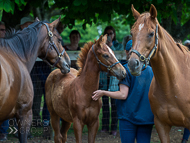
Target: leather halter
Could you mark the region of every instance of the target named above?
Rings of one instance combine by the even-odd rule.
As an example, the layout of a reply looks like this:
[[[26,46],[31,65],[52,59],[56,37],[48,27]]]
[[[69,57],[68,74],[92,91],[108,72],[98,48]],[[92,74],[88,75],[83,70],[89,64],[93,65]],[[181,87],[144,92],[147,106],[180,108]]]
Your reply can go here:
[[[145,63],[145,66],[143,70],[142,68],[142,71],[146,69],[148,64],[149,64],[150,59],[153,57],[154,57],[155,54],[157,49],[158,41],[158,25],[156,25],[156,30],[155,41],[155,45],[153,49],[151,51],[147,58],[143,55],[138,52],[138,51],[134,49],[130,49],[132,50],[128,53],[130,54],[133,53],[137,54],[140,60],[141,61]]]
[[[95,52],[93,47],[94,45],[92,46],[92,50],[96,58],[99,65],[99,66],[100,67],[100,64],[107,68],[107,72],[109,73],[109,72],[112,68],[114,66],[119,63],[119,61],[113,64],[111,66],[108,66],[101,62],[98,58]],[[101,68],[100,68],[101,69]]]
[[[50,66],[54,68],[57,63],[59,62],[65,51],[64,47],[63,50],[60,54],[59,51],[52,38],[53,36],[53,34],[50,30],[47,24],[46,23],[42,23],[46,26],[48,32],[49,38],[49,46],[46,52],[46,54],[44,58],[42,60],[48,64]],[[46,60],[47,54],[49,50],[50,47],[52,50],[52,46],[53,47],[59,56],[58,57],[58,58],[54,64],[52,65]]]

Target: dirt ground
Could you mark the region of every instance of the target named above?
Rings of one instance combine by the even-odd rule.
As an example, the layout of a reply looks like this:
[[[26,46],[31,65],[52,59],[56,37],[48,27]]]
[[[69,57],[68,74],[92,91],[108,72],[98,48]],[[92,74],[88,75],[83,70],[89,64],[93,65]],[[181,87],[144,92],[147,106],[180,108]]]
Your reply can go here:
[[[106,133],[101,133],[99,131],[96,137],[96,141],[94,142],[99,143],[121,143],[119,134],[119,132],[115,138],[111,135],[109,135]],[[173,127],[170,132],[170,143],[181,143],[181,141],[183,134],[183,128],[181,127]],[[151,139],[151,143],[160,143],[160,140],[157,133],[156,129],[154,128],[152,132]],[[68,135],[68,138],[67,143],[75,143],[75,141],[74,137],[70,135],[69,137]],[[83,136],[83,142],[85,143],[89,142],[87,140],[87,134]]]
[[[121,143],[119,133],[118,133],[116,137],[112,137],[114,136],[107,134],[109,133],[104,133],[98,132],[97,136],[96,137],[96,143]],[[181,127],[172,127],[171,131],[170,132],[170,143],[181,143],[181,141],[183,134],[183,128]],[[53,138],[50,140],[45,140],[41,137],[35,137],[33,138],[28,140],[29,143],[54,143]],[[153,128],[151,139],[151,143],[160,143],[160,141],[157,133],[155,128]],[[74,133],[69,133],[68,136],[67,143],[75,143],[75,140]],[[12,137],[5,143],[17,143],[18,141],[18,139]],[[83,136],[83,143],[88,143],[88,137],[87,133],[84,133]],[[190,141],[188,142],[190,143]]]

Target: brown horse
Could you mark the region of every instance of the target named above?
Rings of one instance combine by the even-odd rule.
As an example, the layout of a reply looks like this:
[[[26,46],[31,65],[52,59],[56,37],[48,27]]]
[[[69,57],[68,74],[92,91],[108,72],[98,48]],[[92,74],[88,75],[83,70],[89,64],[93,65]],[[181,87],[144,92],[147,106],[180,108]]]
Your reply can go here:
[[[180,44],[176,43],[166,30],[162,27],[160,25],[157,19],[157,11],[155,7],[151,4],[150,11],[145,13],[141,14],[135,10],[132,5],[132,11],[134,18],[135,16],[136,21],[131,30],[132,37],[133,43],[132,49],[130,52],[131,55],[128,62],[128,66],[132,75],[140,75],[143,68],[146,68],[146,65],[150,62],[153,70],[154,76],[150,87],[149,96],[152,111],[154,115],[154,120],[156,128],[162,143],[170,143],[169,133],[172,126],[182,126],[188,128],[190,131],[190,95],[189,97],[190,89],[190,76],[189,72],[190,62],[190,56],[186,47]],[[145,64],[145,67],[142,66]]]
[[[56,29],[55,30],[56,26],[60,20],[60,18],[49,24],[37,21],[30,25],[29,27],[15,33],[11,37],[3,39],[0,39],[0,101],[0,125],[4,120],[16,117],[18,124],[19,141],[22,143],[27,143],[27,133],[29,132],[32,119],[32,115],[33,91],[33,87],[30,75],[30,72],[37,58],[37,57],[42,58],[54,66],[58,67],[62,73],[68,73],[70,70],[70,60],[64,49],[61,44],[61,38]]]
[[[67,132],[72,122],[77,143],[82,143],[82,131],[85,124],[88,128],[88,143],[94,143],[96,134],[98,130],[99,124],[99,113],[102,105],[101,100],[95,101],[92,100],[92,93],[98,89],[99,84],[99,80],[100,70],[105,71],[109,71],[112,75],[118,77],[116,78],[121,79],[126,76],[126,72],[122,65],[118,61],[115,56],[113,52],[106,44],[107,36],[101,37],[93,44],[91,41],[82,48],[78,58],[77,63],[80,68],[76,77],[76,70],[72,69],[70,73],[63,75],[58,70],[54,70],[49,76],[46,81],[45,89],[46,91],[46,101],[48,109],[50,113],[51,119],[51,124],[54,130],[55,134],[54,139],[55,143],[65,143],[67,138]],[[61,131],[59,125],[60,117],[63,119],[62,124]]]

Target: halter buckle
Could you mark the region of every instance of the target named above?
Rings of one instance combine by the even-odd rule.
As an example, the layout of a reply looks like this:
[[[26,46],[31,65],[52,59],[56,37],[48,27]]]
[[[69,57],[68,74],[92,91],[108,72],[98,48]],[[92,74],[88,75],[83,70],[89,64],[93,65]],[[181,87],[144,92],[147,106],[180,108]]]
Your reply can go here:
[[[109,66],[107,68],[109,72],[111,69],[111,67]]]
[[[53,33],[50,31],[48,31],[48,33],[49,37],[53,37]]]
[[[61,52],[59,55],[59,58],[61,58],[62,54]]]
[[[146,58],[145,57],[144,55],[140,55],[139,59],[140,57],[140,61],[144,62]]]

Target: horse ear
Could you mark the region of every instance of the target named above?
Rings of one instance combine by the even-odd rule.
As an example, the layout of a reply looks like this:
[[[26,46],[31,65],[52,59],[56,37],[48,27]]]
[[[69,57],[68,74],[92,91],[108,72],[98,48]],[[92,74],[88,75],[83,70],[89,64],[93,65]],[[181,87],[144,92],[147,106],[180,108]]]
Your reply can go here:
[[[60,15],[59,18],[51,23],[51,24],[53,27],[57,27],[57,26],[60,21],[61,17]]]
[[[35,22],[39,22],[40,21],[37,16],[35,19]]]
[[[107,40],[107,34],[105,34],[102,39],[102,42],[105,44]]]
[[[157,11],[154,5],[152,3],[149,11],[152,19],[155,19],[157,16]]]
[[[98,43],[96,44],[100,45],[102,41],[102,36],[103,38],[102,34],[99,39],[97,41]]]
[[[137,20],[140,15],[140,14],[134,7],[132,3],[131,9],[134,17],[136,20]]]

